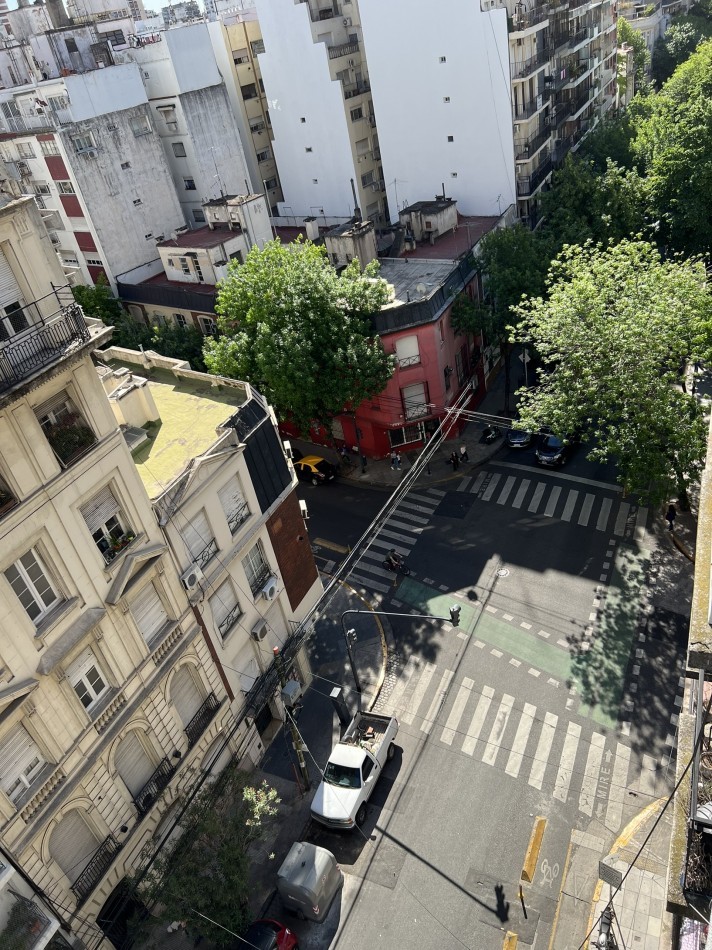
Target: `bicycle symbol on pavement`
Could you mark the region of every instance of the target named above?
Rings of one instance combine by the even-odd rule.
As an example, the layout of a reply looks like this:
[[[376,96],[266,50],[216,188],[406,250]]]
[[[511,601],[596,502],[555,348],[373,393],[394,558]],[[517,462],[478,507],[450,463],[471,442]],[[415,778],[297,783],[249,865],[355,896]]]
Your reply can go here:
[[[541,886],[547,885],[551,887],[554,881],[558,878],[560,869],[558,863],[549,864],[548,859],[544,858],[541,864],[540,868],[542,875]]]

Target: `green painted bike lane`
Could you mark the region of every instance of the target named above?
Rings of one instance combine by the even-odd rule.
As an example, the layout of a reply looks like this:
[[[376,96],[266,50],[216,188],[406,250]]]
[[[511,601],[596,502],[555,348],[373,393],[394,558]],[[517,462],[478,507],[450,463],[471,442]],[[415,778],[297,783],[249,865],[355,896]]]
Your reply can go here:
[[[617,728],[625,685],[625,675],[633,646],[649,555],[648,551],[632,542],[619,545],[615,555],[610,579],[598,613],[593,635],[587,643],[572,643],[569,651],[550,644],[532,632],[498,618],[480,606],[475,607],[458,598],[461,609],[460,628],[484,642],[557,679],[575,691],[579,699],[578,714],[589,718],[610,729]],[[398,587],[397,598],[420,613],[446,617],[453,602],[451,593],[445,594],[408,577]],[[526,621],[527,617],[518,617],[518,621]]]

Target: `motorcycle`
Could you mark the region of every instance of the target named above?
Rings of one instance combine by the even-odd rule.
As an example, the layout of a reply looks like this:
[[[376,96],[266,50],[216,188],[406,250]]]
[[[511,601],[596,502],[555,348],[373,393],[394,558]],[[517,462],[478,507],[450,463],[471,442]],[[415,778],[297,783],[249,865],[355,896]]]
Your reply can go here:
[[[398,556],[392,558],[387,558],[382,563],[383,567],[397,574],[401,574],[407,577],[410,573],[410,570],[402,557]]]
[[[496,425],[486,426],[479,441],[483,444],[488,445],[492,443],[502,436],[502,430]]]

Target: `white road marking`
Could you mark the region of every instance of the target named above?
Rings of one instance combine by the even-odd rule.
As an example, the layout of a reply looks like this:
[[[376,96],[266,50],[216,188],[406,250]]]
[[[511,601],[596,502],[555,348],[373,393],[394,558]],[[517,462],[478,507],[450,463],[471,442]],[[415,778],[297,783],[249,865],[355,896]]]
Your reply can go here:
[[[457,492],[463,492],[467,491],[469,486],[472,481],[472,476],[465,477],[457,488]]]
[[[397,709],[398,704],[406,689],[412,675],[420,667],[420,662],[415,656],[411,655],[405,665],[393,689],[384,704],[384,708],[388,708],[392,710]]]
[[[611,782],[608,807],[607,806],[605,825],[609,830],[618,831],[622,822],[623,810],[631,752],[630,748],[617,742],[616,753]]]
[[[568,493],[566,502],[560,519],[563,521],[570,522],[576,502],[578,498],[579,492],[576,490],[571,489]]]
[[[599,773],[605,745],[605,737],[601,734],[594,732],[590,739],[589,750],[579,800],[579,810],[590,817],[592,816]]]
[[[525,702],[523,714],[522,713],[512,745],[512,749],[505,769],[506,773],[513,777],[517,777],[519,773],[537,709],[534,705]]]
[[[482,762],[494,766],[496,759],[514,702],[514,697],[508,694],[504,694],[491,729],[489,737],[482,758]]]
[[[596,526],[596,529],[600,531],[605,531],[606,529],[612,505],[612,498],[603,498],[601,502],[601,506]]]
[[[621,502],[619,508],[615,523],[614,534],[618,536],[623,536],[625,532],[625,528],[631,505],[625,502]]]
[[[433,699],[424,719],[421,724],[421,731],[427,734],[431,732],[437,715],[447,693],[451,681],[455,673],[450,670],[445,670],[442,675],[440,685],[438,691]]]
[[[567,474],[559,470],[549,472],[542,468],[538,474],[543,477],[551,477],[566,481],[603,488],[616,492],[622,492],[622,487],[614,483],[608,483]],[[513,470],[517,470],[529,473],[531,472],[531,467],[526,465],[514,463],[496,462],[497,467]]]
[[[579,516],[578,524],[585,527],[588,523],[595,498],[595,495],[591,493],[586,493]]]
[[[404,510],[400,502],[394,513],[401,518],[405,518],[414,523],[420,525],[427,525],[429,522],[429,518],[425,518],[420,515],[417,515],[408,510]]]
[[[501,474],[492,474],[489,482],[487,487],[481,496],[484,501],[489,501],[492,497],[497,486],[501,478]]]
[[[402,712],[399,718],[406,724],[412,724],[415,715],[429,685],[436,667],[431,663],[426,663],[407,706],[406,710]]]
[[[462,746],[462,752],[468,755],[472,756],[474,752],[480,733],[489,709],[494,692],[492,688],[488,686],[484,686],[476,708],[471,721],[469,729]]]
[[[380,592],[385,594],[391,591],[389,587],[370,578],[367,578],[354,572],[353,572],[348,575],[349,582],[355,585],[362,585],[366,587]]]
[[[648,511],[647,507],[640,507],[637,512],[635,529],[634,534],[635,540],[640,543],[644,542],[646,533],[646,526]]]
[[[470,489],[470,493],[478,493],[485,479],[486,475],[486,471],[481,471],[477,476],[474,483]]]
[[[544,515],[547,517],[554,517],[556,507],[561,491],[561,486],[553,486],[547,505],[544,511]]]
[[[531,513],[536,513],[543,497],[546,486],[544,482],[537,482],[532,499],[528,507],[528,511]]]
[[[545,719],[538,742],[528,781],[529,785],[541,790],[548,760],[550,754],[558,718],[556,715],[546,712]]]
[[[497,499],[497,504],[504,505],[507,501],[516,480],[515,476],[508,476],[502,489]]]
[[[518,509],[521,508],[528,489],[531,482],[529,479],[523,479],[517,492],[514,500],[511,507]]]
[[[418,534],[422,532],[423,528],[418,526],[409,524],[391,517],[386,523],[386,527],[409,531]]]
[[[573,772],[573,768],[578,747],[581,728],[577,723],[569,722],[560,761],[559,769],[556,777],[553,798],[565,803],[567,801],[569,788]]]
[[[460,686],[452,708],[441,736],[441,741],[448,745],[452,745],[460,720],[470,696],[474,681],[465,677]]]

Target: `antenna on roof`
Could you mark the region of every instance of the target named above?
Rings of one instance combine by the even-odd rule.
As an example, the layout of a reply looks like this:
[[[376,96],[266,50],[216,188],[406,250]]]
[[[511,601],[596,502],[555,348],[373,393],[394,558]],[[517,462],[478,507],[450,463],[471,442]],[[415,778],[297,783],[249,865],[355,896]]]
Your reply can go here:
[[[356,221],[361,221],[361,212],[358,203],[355,186],[353,177],[350,180],[354,204],[354,217]]]

